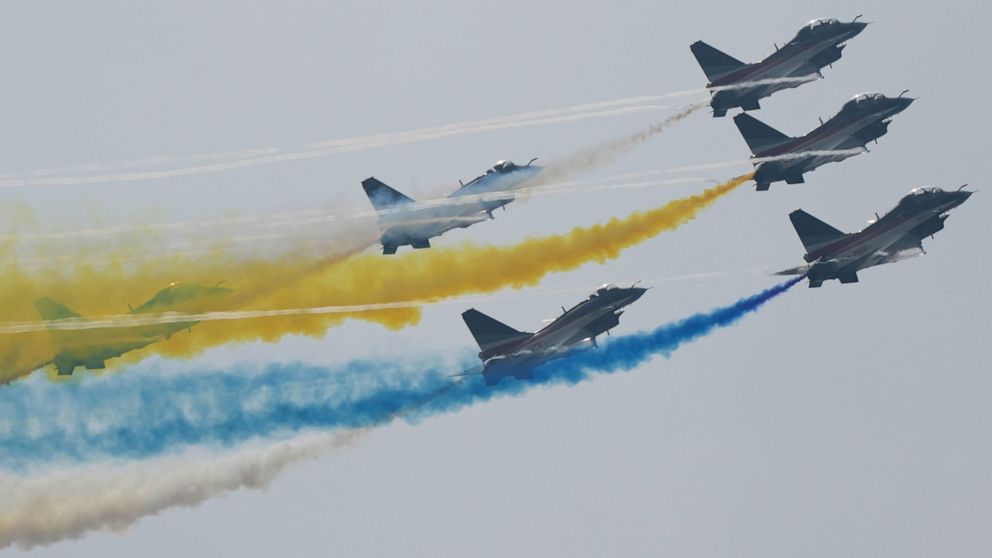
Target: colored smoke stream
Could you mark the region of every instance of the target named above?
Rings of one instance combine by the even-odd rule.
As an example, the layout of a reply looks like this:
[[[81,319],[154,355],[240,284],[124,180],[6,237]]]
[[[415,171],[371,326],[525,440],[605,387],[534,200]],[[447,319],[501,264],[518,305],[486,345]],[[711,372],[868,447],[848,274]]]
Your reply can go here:
[[[85,268],[75,275],[37,278],[9,269],[0,296],[4,321],[21,324],[38,320],[31,301],[47,295],[92,318],[119,316],[122,308],[141,302],[177,276],[196,278],[206,285],[225,279],[235,293],[223,311],[250,311],[386,304],[413,301],[427,303],[452,297],[534,285],[550,273],[568,271],[593,261],[601,263],[617,257],[623,250],[693,220],[698,213],[751,178],[750,173],[712,187],[698,194],[674,200],[660,207],[586,227],[576,227],[567,233],[527,239],[513,246],[481,246],[469,243],[453,248],[436,248],[388,257],[368,253],[313,260],[288,259],[272,262],[238,262],[219,257],[208,261],[176,259],[174,266],[129,274],[116,267],[110,268],[128,278],[122,281],[112,274]],[[225,320],[207,321],[128,357],[137,358],[151,350],[169,356],[188,356],[217,345],[234,341],[275,340],[289,333],[319,335],[348,318],[359,318],[397,329],[419,322],[419,308],[405,306],[366,312],[281,316],[235,323]],[[48,331],[31,331],[0,336],[0,371],[6,380],[31,371],[31,366],[49,361],[56,350]]]
[[[372,361],[349,362],[329,369],[291,365],[274,366],[261,372],[238,370],[217,373],[135,374],[110,380],[103,378],[72,386],[38,382],[20,384],[7,390],[11,404],[0,413],[0,449],[4,466],[29,470],[71,460],[90,463],[39,474],[0,474],[0,487],[7,496],[0,504],[0,549],[12,545],[27,548],[81,536],[91,530],[124,528],[144,517],[175,506],[191,506],[240,488],[263,488],[289,465],[346,445],[371,428],[402,417],[413,421],[498,397],[521,395],[539,386],[576,384],[596,375],[628,371],[654,357],[670,355],[683,344],[733,324],[800,282],[798,277],[719,308],[640,333],[615,337],[600,347],[543,365],[529,381],[505,380],[498,388],[485,387],[478,376],[453,384],[448,363],[437,357],[421,357],[420,362]],[[94,458],[147,458],[190,445],[197,446],[183,454],[127,463],[90,462]],[[311,430],[315,432],[260,448],[257,440]],[[240,447],[220,457],[196,452],[204,445]]]
[[[454,382],[452,374],[478,363],[470,353],[456,359],[432,355],[406,355],[401,359],[356,360],[327,368],[286,363],[259,370],[249,366],[226,371],[194,371],[178,373],[137,372],[119,377],[90,379],[78,384],[54,384],[40,380],[20,383],[4,389],[4,405],[0,410],[0,466],[15,470],[32,470],[67,461],[83,462],[98,458],[146,458],[196,445],[233,446],[253,439],[285,436],[307,429],[335,430],[375,427],[402,415],[411,420],[446,413],[496,397],[520,395],[541,385],[575,384],[595,374],[629,370],[658,355],[668,356],[683,344],[733,324],[802,280],[800,276],[725,306],[658,327],[652,331],[613,337],[599,347],[537,367],[533,381],[506,380],[497,387],[486,386],[479,375],[470,375],[464,382]]]
[[[169,508],[196,506],[208,499],[239,489],[264,489],[288,466],[346,446],[362,435],[362,429],[336,434],[312,434],[259,447],[255,443],[223,455],[194,451],[182,456],[170,456],[148,461],[117,464],[98,463],[28,478],[0,474],[0,493],[5,494],[0,506],[0,549],[15,545],[23,549],[78,538],[91,531],[125,529],[143,517],[157,514]]]

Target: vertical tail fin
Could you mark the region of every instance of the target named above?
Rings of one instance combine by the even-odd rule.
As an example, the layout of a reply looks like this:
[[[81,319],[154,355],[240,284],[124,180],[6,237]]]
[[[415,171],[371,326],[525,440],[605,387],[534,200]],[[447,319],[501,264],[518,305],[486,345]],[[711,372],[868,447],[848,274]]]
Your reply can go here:
[[[717,49],[701,41],[698,41],[689,46],[691,50],[708,79],[711,83],[731,72],[735,71],[748,65]]]
[[[510,342],[529,337],[531,333],[519,331],[488,316],[472,308],[462,313],[462,317],[481,350],[480,357],[485,359],[497,352],[500,347]]]
[[[47,297],[43,297],[35,301],[35,306],[40,316],[46,321],[76,318],[81,318],[82,316],[65,306]]]
[[[743,113],[734,117],[734,121],[747,144],[754,155],[758,155],[770,149],[783,144],[794,139],[774,129],[755,118]]]
[[[390,208],[400,204],[414,203],[414,200],[408,197],[371,176],[362,182],[363,189],[376,210],[381,210]]]
[[[796,232],[807,251],[811,252],[822,246],[845,236],[847,234],[816,218],[802,210],[796,210],[789,215],[791,221]]]

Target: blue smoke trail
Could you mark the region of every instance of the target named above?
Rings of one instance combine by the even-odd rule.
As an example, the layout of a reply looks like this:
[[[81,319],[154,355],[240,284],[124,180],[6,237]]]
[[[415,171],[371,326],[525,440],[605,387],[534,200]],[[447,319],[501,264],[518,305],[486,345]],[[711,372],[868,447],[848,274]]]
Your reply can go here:
[[[3,390],[0,406],[0,466],[18,471],[49,466],[64,461],[80,462],[97,458],[138,459],[175,451],[196,444],[230,446],[255,438],[288,436],[307,429],[335,430],[377,426],[401,416],[410,422],[495,398],[519,395],[539,386],[580,383],[595,374],[630,370],[656,355],[669,356],[677,347],[734,323],[798,283],[801,276],[731,304],[644,332],[616,337],[600,347],[551,362],[535,370],[532,381],[504,380],[498,387],[486,387],[478,374],[456,384],[450,374],[473,362],[468,354],[454,361],[426,354],[418,360],[359,360],[332,367],[317,367],[296,363],[271,365],[261,370],[200,371],[169,374],[154,371],[99,378],[77,384],[61,385],[38,380],[23,382]]]

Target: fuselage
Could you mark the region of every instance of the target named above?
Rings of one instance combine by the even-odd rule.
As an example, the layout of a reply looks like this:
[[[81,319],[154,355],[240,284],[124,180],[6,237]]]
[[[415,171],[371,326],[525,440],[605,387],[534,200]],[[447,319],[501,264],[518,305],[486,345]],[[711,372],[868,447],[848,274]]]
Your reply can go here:
[[[383,245],[398,246],[412,244],[438,236],[452,229],[469,227],[473,224],[492,218],[492,211],[513,201],[514,197],[513,191],[540,172],[541,167],[535,165],[513,166],[504,170],[495,167],[484,174],[463,185],[456,191],[442,199],[418,202],[409,206],[399,206],[379,213],[379,224],[383,234],[380,241]]]
[[[595,345],[595,337],[617,326],[624,307],[639,299],[647,289],[637,287],[625,288],[606,286],[571,308],[539,331],[523,338],[509,341],[504,345],[479,353],[484,363],[484,375],[490,380],[507,375],[521,376],[521,369],[530,369],[550,360],[568,355],[574,350]]]
[[[759,162],[756,167],[755,178],[757,182],[772,182],[802,175],[826,163],[840,161],[863,152],[865,145],[887,133],[889,119],[909,106],[914,99],[906,97],[891,98],[876,94],[860,94],[846,103],[838,114],[807,134],[754,154],[754,159],[781,158],[777,160]],[[807,151],[815,154],[804,155]]]
[[[867,24],[859,22],[841,22],[831,20],[815,20],[802,28],[793,39],[758,63],[750,64],[716,79],[708,84],[707,88],[716,88],[711,105],[714,109],[725,112],[729,108],[741,106],[749,100],[756,101],[781,90],[797,87],[806,82],[801,80],[764,83],[759,85],[736,87],[737,84],[767,81],[818,75],[820,70],[840,58],[843,43],[860,33]]]
[[[809,287],[820,287],[825,280],[838,279],[842,283],[858,282],[857,271],[881,264],[891,263],[923,254],[922,240],[942,230],[949,210],[961,204],[969,198],[972,192],[962,190],[946,192],[938,188],[918,188],[902,198],[895,208],[887,214],[870,222],[868,226],[856,233],[844,234],[834,229],[835,237],[821,242],[815,240],[818,236],[832,235],[829,226],[800,211],[790,214],[801,238],[806,235],[807,252],[803,257],[809,264],[777,273],[787,275],[803,274],[809,277]],[[805,216],[792,217],[798,214]]]
[[[887,249],[900,241],[923,224],[939,216],[960,204],[970,195],[970,191],[950,192],[919,189],[905,196],[894,209],[871,223],[859,232],[851,234],[810,251],[803,257],[807,262],[820,261],[836,261],[839,267],[844,267],[852,263],[857,263],[859,269],[875,265],[875,260],[880,259],[886,254]]]

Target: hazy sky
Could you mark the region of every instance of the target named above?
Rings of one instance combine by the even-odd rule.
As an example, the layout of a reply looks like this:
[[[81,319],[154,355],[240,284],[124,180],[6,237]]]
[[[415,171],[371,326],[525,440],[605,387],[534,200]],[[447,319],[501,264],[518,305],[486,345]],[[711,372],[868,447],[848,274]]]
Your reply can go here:
[[[738,556],[979,556],[992,549],[992,377],[988,375],[990,316],[987,195],[983,192],[955,211],[924,257],[862,272],[860,284],[795,290],[744,321],[629,373],[478,406],[417,424],[382,427],[343,450],[290,469],[264,491],[240,491],[191,509],[172,509],[120,533],[102,532],[34,551],[39,556],[313,555]],[[807,132],[854,94],[868,90],[919,97],[869,153],[813,172],[805,185],[738,190],[687,226],[629,250],[617,261],[547,277],[540,288],[574,287],[720,271],[719,276],[659,284],[625,314],[617,333],[632,332],[724,303],[774,284],[767,271],[801,264],[802,247],[786,215],[800,207],[843,230],[855,230],[917,185],[984,188],[989,175],[987,93],[992,87],[987,56],[988,3],[822,2],[199,2],[92,2],[11,2],[0,22],[0,64],[5,69],[0,136],[0,173],[19,174],[43,168],[311,143],[696,88],[706,82],[687,45],[700,38],[746,62],[759,60],[814,16],[873,21],[821,80],[765,99],[755,116],[791,136]],[[30,206],[38,222],[55,230],[152,218],[169,221],[325,207],[365,207],[359,182],[372,174],[415,197],[451,188],[500,159],[550,158],[639,130],[668,111],[491,132],[203,175],[111,184],[0,189],[5,214]],[[473,349],[459,315],[469,304],[525,330],[581,298],[581,293],[524,293],[516,298],[430,305],[420,326],[395,332],[357,321],[329,331],[326,337],[217,349],[182,366],[191,369],[257,359],[320,362],[377,354]],[[463,240],[503,244],[649,208],[702,187],[692,184],[544,197],[513,204],[494,221],[447,234],[434,245],[455,245]],[[749,152],[730,119],[698,114],[585,178],[748,158]],[[751,168],[746,164],[689,174],[718,181]]]

